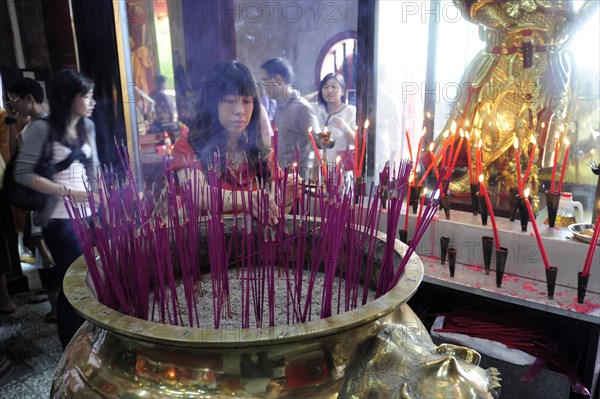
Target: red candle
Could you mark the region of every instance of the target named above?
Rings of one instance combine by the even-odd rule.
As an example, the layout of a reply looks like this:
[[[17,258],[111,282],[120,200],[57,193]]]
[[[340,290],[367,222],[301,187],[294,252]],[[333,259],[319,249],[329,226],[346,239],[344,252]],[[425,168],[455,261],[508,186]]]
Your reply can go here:
[[[475,142],[474,144],[476,148],[476,176],[478,176],[482,174],[481,155],[481,150],[482,144],[481,133],[480,129],[475,129]]]
[[[493,232],[495,240],[496,250],[500,251],[501,246],[500,244],[498,231],[496,223],[495,217],[490,199],[487,191],[485,186],[483,182],[484,180],[484,176],[482,173],[479,178],[480,186],[480,191],[484,196],[492,223]]]
[[[434,143],[431,143],[429,147],[429,151],[431,159],[432,164],[435,172],[436,178],[436,180],[439,180],[439,172],[436,164],[436,160],[434,154]]]
[[[414,176],[411,171],[409,178],[407,190],[406,211],[404,229],[408,234],[408,221],[409,217],[410,197],[410,187],[411,187]]]
[[[365,154],[366,146],[367,135],[367,131],[369,126],[369,120],[367,119],[364,124],[363,132],[363,136],[361,152],[359,167],[358,172],[358,177],[360,177],[362,173]]]
[[[422,140],[426,133],[426,129],[427,128],[423,127],[421,135],[419,139],[419,140],[417,148],[416,156],[414,160],[415,164],[419,162],[419,159],[422,146]]]
[[[482,158],[481,150],[482,146],[482,139],[479,139],[477,146],[476,163],[477,170],[477,174],[479,175],[483,173]]]
[[[534,230],[535,235],[545,267],[547,270],[551,268],[546,254],[540,234],[537,225],[534,214],[531,207],[530,203],[528,199],[530,191],[528,187],[524,194],[524,199],[528,212],[530,220]]]
[[[463,140],[464,140],[464,133],[462,129],[460,129],[460,139],[457,147],[455,150],[454,156],[447,175],[449,177],[454,169],[457,161],[458,155],[459,155]]]
[[[441,157],[441,167],[443,168],[445,165],[445,152],[448,145],[448,138],[449,134],[447,130],[442,135],[444,139],[443,144],[440,150],[436,156],[435,158],[436,160],[436,165],[439,161]]]
[[[589,245],[588,251],[584,265],[583,271],[582,272],[582,276],[585,277],[589,276],[590,272],[591,265],[593,260],[595,250],[597,246],[597,242],[599,237],[600,231],[600,216],[598,216],[596,220],[594,230],[591,241]]]
[[[564,143],[566,147],[564,156],[563,161],[561,173],[558,188],[558,193],[562,192],[562,187],[566,170],[567,168],[567,164],[568,156],[570,148],[570,143],[565,137],[564,142]]]
[[[413,167],[414,165],[414,161],[411,144],[408,128],[405,132],[406,139],[409,152],[409,154],[411,162],[413,162]]]
[[[355,126],[354,151],[355,151],[354,158],[354,174],[357,175],[358,161],[359,143],[359,139],[358,126]]]
[[[442,151],[439,153],[442,155],[441,166],[443,170],[446,166],[446,146],[443,146]]]
[[[519,196],[523,197],[523,187],[521,173],[520,157],[519,144],[518,138],[515,137],[514,142],[515,153],[516,171],[518,184],[517,184]]]
[[[455,139],[456,135],[455,136],[457,126],[455,121],[453,121],[451,125],[451,134],[449,138],[449,154],[447,154],[446,165],[445,165],[447,169],[446,172],[446,178],[448,178],[451,173],[452,172],[448,169],[452,167],[452,155],[453,155]],[[448,161],[450,161],[449,165]]]
[[[535,137],[532,134],[531,138],[531,142],[532,146],[529,158],[527,167],[523,181],[523,186],[526,185],[528,180],[532,164],[535,157],[535,155],[537,148]]]
[[[472,166],[472,150],[470,142],[470,136],[469,132],[466,132],[465,134],[467,153],[468,151],[467,157],[469,174],[469,178],[470,184],[473,184],[474,182]]]
[[[427,191],[427,187],[423,189],[423,194],[421,197],[420,201],[418,214],[416,223],[415,230],[418,229],[422,215],[423,210],[424,206],[424,203]]]
[[[560,136],[558,132],[555,135],[555,146],[553,159],[553,163],[551,181],[551,192],[555,192],[555,180],[557,164],[558,159],[559,145],[559,138]]]

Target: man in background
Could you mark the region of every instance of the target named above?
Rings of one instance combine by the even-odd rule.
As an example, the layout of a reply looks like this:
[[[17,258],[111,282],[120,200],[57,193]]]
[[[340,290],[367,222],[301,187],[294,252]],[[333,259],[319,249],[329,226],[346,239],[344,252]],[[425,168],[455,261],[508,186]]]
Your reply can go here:
[[[296,151],[299,155],[299,167],[313,167],[311,159],[314,159],[308,131],[312,127],[314,136],[321,131],[312,106],[301,94],[293,84],[294,72],[290,62],[282,58],[272,58],[261,65],[261,77],[265,90],[269,97],[277,101],[274,123],[278,131],[278,161],[282,168],[289,164],[296,162]]]

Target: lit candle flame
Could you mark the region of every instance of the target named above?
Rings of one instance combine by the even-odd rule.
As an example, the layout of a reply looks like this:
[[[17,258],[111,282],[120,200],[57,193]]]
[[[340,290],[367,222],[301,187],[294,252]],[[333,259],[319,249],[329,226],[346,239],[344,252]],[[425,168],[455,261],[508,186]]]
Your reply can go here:
[[[546,125],[545,126],[545,122],[542,122],[541,127],[543,129],[544,129]]]
[[[464,138],[464,134],[465,136],[463,129],[461,128],[459,132],[460,137],[463,138]]]
[[[570,147],[570,143],[568,139],[566,138],[564,138],[563,143],[564,141],[564,145],[568,147],[569,145]]]
[[[339,154],[336,158],[335,163],[336,161],[336,165],[337,165],[339,164],[341,160],[341,156]]]
[[[427,119],[430,119],[431,117],[431,116],[430,112],[427,112],[426,115]]]
[[[468,131],[466,133],[465,131],[465,136],[467,140],[470,140],[470,135]]]
[[[530,189],[528,186],[524,191],[523,193],[524,197],[525,198],[529,198],[530,193]]]
[[[445,130],[443,134],[444,139],[447,139],[449,135],[449,131],[447,130]]]
[[[482,148],[482,139],[479,139],[478,146],[478,148]]]
[[[409,183],[412,183],[414,179],[414,175],[411,171],[409,178]]]
[[[323,129],[322,133],[326,133],[324,134],[328,133],[328,127],[326,124]]]
[[[308,131],[309,134],[312,134],[313,130],[313,127],[311,126],[309,126]]]
[[[456,131],[456,128],[457,126],[455,121],[453,121],[451,125],[451,131],[453,135]]]
[[[465,124],[466,127],[470,126],[470,124],[469,120],[467,120],[466,119]]]
[[[368,129],[369,125],[369,121],[367,118],[364,124],[364,129]]]
[[[295,162],[293,164],[292,162],[292,167],[294,170],[297,166],[297,163]]]
[[[531,134],[530,139],[530,143],[534,144],[535,146],[537,143],[536,139],[534,135],[534,134]]]
[[[554,136],[556,141],[557,140],[560,138],[560,133],[558,132],[556,132]]]
[[[434,151],[434,143],[432,142],[429,146],[429,151],[432,152]]]
[[[515,149],[518,149],[519,147],[519,142],[518,138],[515,137],[514,142],[513,144]]]
[[[425,196],[426,195],[428,190],[427,191],[427,187],[426,186],[423,190],[423,196]]]
[[[426,127],[423,127],[421,134],[421,137],[424,137],[426,133]]]
[[[484,174],[481,174],[479,177],[479,182],[482,183],[483,183],[484,179]]]

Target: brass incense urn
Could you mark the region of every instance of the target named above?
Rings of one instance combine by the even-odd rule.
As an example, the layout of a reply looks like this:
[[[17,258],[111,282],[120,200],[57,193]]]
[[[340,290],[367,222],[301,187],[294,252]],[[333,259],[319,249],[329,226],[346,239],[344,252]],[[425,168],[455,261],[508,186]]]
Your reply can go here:
[[[71,266],[64,280],[65,294],[77,311],[87,320],[66,349],[56,371],[51,392],[51,398],[379,398],[498,398],[500,389],[498,372],[494,369],[484,370],[478,367],[479,354],[469,349],[450,345],[434,346],[426,329],[406,303],[418,288],[423,276],[423,266],[418,256],[413,255],[396,285],[384,295],[352,310],[321,319],[296,324],[259,328],[220,329],[192,328],[155,323],[128,316],[98,303],[85,260],[81,257]],[[397,239],[394,248],[398,257],[404,254],[407,247]],[[378,243],[385,243],[386,235],[377,232]]]

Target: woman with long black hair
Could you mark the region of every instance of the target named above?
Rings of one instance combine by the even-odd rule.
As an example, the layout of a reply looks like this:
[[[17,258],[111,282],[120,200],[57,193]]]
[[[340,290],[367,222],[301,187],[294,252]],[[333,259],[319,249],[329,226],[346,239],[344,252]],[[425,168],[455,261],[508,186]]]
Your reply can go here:
[[[15,181],[50,197],[45,208],[39,215],[43,230],[43,236],[54,258],[56,275],[55,280],[58,295],[57,312],[59,337],[64,349],[83,321],[70,305],[61,289],[64,276],[71,263],[80,256],[82,252],[71,224],[63,197],[68,196],[77,203],[88,204],[88,190],[97,191],[96,167],[99,166],[95,140],[95,127],[90,118],[95,106],[93,95],[94,83],[81,73],[71,70],[63,70],[54,75],[50,84],[49,98],[50,114],[47,120],[39,120],[31,123],[20,149],[16,162],[14,174]],[[41,165],[51,171],[51,178],[46,178],[36,173]]]
[[[271,180],[275,173],[282,173],[276,166],[268,139],[261,131],[261,115],[260,88],[254,76],[246,66],[238,61],[225,61],[215,65],[209,70],[203,83],[198,114],[189,135],[189,139],[181,139],[176,142],[173,154],[173,170],[182,170],[190,166],[190,161],[198,160],[202,172],[199,177],[203,182],[206,177],[203,173],[216,166],[220,171],[220,176],[223,189],[223,211],[227,213],[235,213],[241,210],[242,202],[241,198],[233,199],[234,194],[239,197],[242,191],[256,192],[260,185]],[[269,222],[277,223],[277,206],[273,198],[269,198]],[[298,195],[289,189],[295,184],[289,179],[285,202],[289,203]],[[220,165],[211,165],[215,159],[216,154]],[[258,209],[252,209],[256,216]],[[253,205],[257,205],[259,201],[253,201]]]

